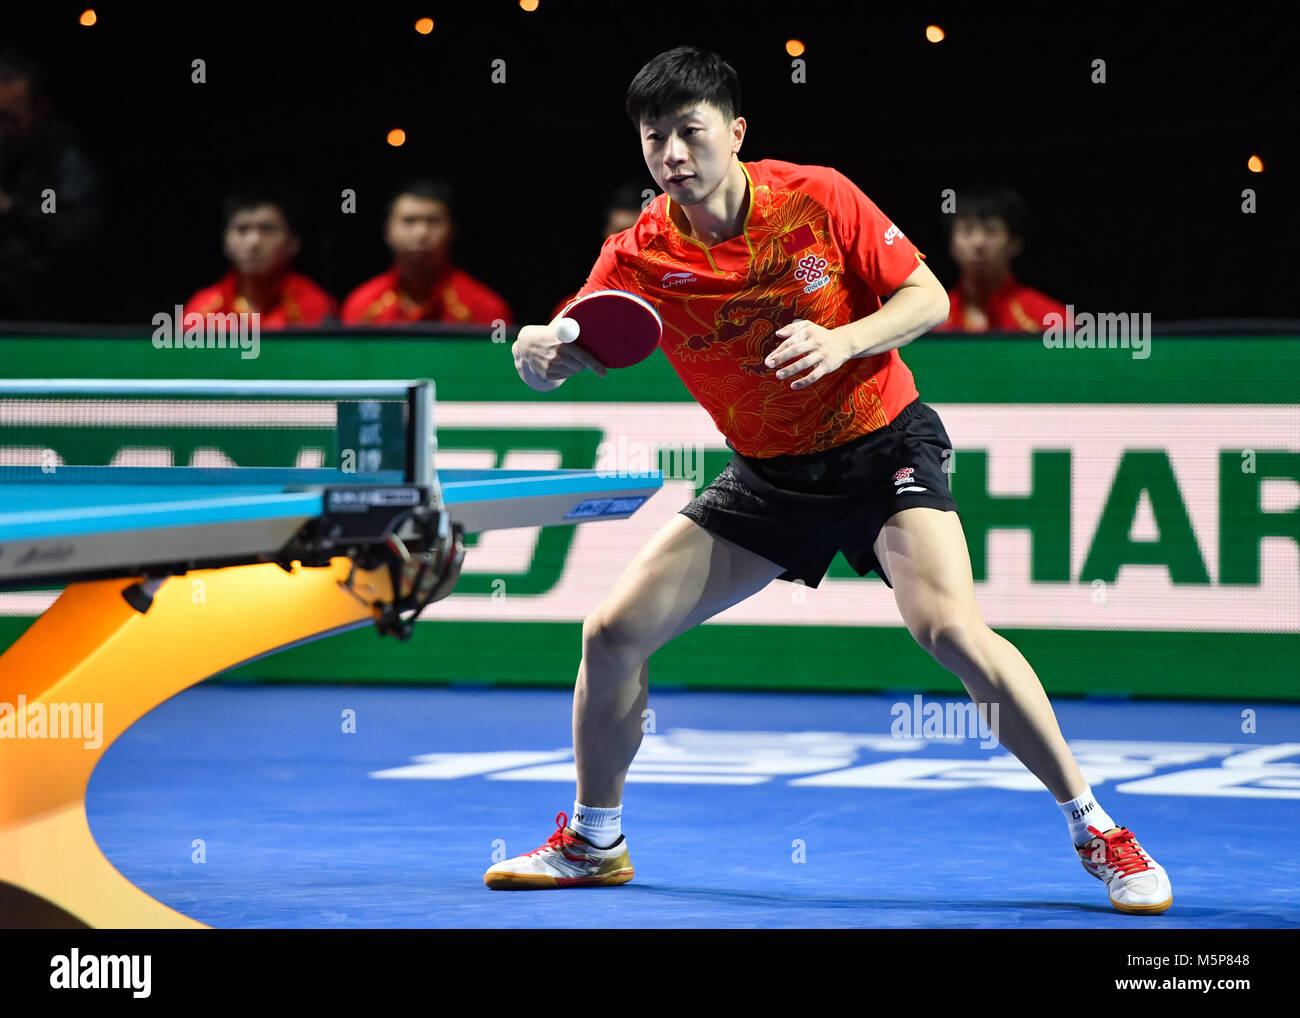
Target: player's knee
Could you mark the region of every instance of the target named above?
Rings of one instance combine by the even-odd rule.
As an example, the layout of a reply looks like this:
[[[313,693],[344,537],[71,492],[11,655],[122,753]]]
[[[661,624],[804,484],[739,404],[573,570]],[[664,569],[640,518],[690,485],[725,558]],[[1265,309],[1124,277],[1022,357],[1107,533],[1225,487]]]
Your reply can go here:
[[[634,613],[602,605],[585,618],[583,626],[583,650],[584,658],[629,665],[643,662],[654,649],[647,647],[647,636]]]
[[[936,615],[914,620],[909,624],[909,629],[919,645],[940,663],[951,670],[964,663],[979,660],[982,655],[980,648],[987,625],[977,617],[967,617],[948,615]]]

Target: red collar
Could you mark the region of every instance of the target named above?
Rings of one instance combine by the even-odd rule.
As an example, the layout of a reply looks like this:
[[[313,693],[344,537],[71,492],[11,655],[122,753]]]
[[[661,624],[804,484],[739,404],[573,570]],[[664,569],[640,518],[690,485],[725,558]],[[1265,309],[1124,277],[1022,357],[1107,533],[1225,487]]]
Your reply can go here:
[[[239,275],[236,269],[231,268],[218,284],[228,305],[233,306],[236,301],[242,299],[239,289]],[[277,281],[272,291],[271,308],[279,306],[284,298],[284,294],[292,273],[291,269],[286,269]]]

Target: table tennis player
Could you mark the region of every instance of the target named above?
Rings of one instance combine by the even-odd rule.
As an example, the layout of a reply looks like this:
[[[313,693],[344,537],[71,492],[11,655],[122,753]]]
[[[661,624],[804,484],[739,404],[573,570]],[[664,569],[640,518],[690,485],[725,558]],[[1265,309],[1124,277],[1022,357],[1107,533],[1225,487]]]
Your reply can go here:
[[[483,879],[494,890],[622,885],[634,877],[621,817],[625,776],[641,742],[650,656],[668,641],[779,579],[817,586],[838,551],[861,576],[874,569],[893,590],[903,621],[920,646],[957,677],[985,716],[998,704],[997,738],[1052,792],[1084,870],[1105,883],[1111,905],[1126,913],[1159,914],[1173,901],[1169,876],[1096,799],[1067,746],[1041,683],[1018,649],[988,627],[977,606],[967,545],[946,472],[952,445],[938,414],[924,403],[898,350],[948,318],[948,296],[908,237],[844,175],[830,167],[738,159],[746,131],[735,70],[715,54],[683,46],[656,56],[630,82],[625,109],[638,131],[645,164],[662,191],[630,228],[606,240],[582,294],[614,288],[642,296],[663,318],[661,350],[725,437],[734,455],[717,479],[649,540],[584,624],[573,719],[577,787],[572,820],[559,813],[556,830],[539,850],[492,865]],[[578,371],[604,369],[586,350],[560,340],[554,323],[522,328],[512,350],[522,380],[536,390],[553,390]],[[970,851],[987,871],[1001,864],[988,839],[1011,835],[990,816],[989,830],[970,830]],[[1034,877],[1008,867],[1004,880],[1019,887]],[[809,668],[818,667],[815,630],[808,633]],[[863,631],[863,667],[870,667],[870,634]]]

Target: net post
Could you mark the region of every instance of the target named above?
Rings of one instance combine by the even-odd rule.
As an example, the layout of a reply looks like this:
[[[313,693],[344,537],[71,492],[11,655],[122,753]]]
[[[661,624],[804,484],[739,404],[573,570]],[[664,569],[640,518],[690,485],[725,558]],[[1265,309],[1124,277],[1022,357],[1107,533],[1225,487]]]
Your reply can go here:
[[[433,507],[441,509],[443,505],[441,489],[438,479],[435,461],[437,449],[436,427],[434,417],[435,389],[432,380],[422,380],[409,387],[409,402],[412,439],[408,447],[407,473],[409,482],[430,488]]]

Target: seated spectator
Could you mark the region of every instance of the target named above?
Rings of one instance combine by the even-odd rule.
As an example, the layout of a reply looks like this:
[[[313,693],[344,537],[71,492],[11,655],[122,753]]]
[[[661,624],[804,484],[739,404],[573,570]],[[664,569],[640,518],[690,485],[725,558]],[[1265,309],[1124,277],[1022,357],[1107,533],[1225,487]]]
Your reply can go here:
[[[618,187],[611,195],[605,211],[605,219],[601,236],[602,241],[633,226],[637,221],[642,211],[643,201],[642,193],[645,187],[637,182],[629,181]],[[579,291],[575,289],[571,294],[560,301],[553,310],[551,317],[553,321]]]
[[[1066,306],[1042,293],[1018,282],[1011,272],[1011,262],[1022,252],[1027,211],[1023,199],[1011,189],[958,191],[956,212],[953,218],[950,251],[961,272],[957,285],[949,292],[950,312],[948,319],[934,331],[1043,331],[1043,316],[1054,312],[1066,317]]]
[[[262,193],[232,194],[224,205],[224,252],[232,267],[220,281],[194,294],[184,307],[184,313],[260,313],[259,328],[274,329],[289,326],[312,326],[337,317],[337,302],[312,280],[291,270],[292,261],[300,249],[300,238],[283,202]]]
[[[342,319],[346,324],[373,324],[427,321],[491,324],[498,320],[512,324],[509,308],[498,294],[454,265],[448,252],[456,233],[453,192],[447,185],[431,180],[414,182],[398,191],[389,205],[384,236],[394,258],[393,268],[356,288],[344,301]]]
[[[78,145],[69,127],[53,117],[41,70],[34,62],[11,51],[0,55],[0,319],[37,319],[74,320],[91,310],[91,293],[101,272],[90,261],[102,217],[99,184],[94,169]]]

